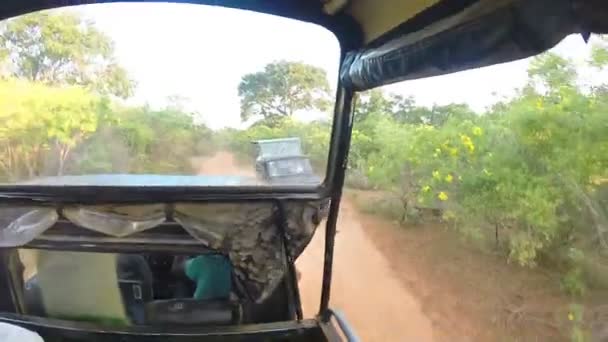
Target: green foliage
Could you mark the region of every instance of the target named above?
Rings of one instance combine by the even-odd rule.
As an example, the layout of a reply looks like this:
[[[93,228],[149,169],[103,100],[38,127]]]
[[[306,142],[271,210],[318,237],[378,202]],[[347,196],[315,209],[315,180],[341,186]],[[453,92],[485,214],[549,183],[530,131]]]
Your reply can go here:
[[[475,113],[465,104],[434,105],[430,108],[422,106],[416,106],[414,98],[393,94],[385,94],[380,89],[375,89],[359,95],[357,104],[355,107],[355,121],[360,125],[380,116],[389,116],[399,123],[418,125],[428,125],[436,127],[441,126],[450,119],[466,120],[475,118]]]
[[[554,53],[548,52],[532,60],[528,72],[528,74],[532,80],[540,81],[541,84],[549,88],[557,89],[562,86],[571,86],[576,79],[577,75],[575,67],[571,61]]]
[[[66,161],[75,146],[87,138],[96,131],[100,117],[107,103],[78,87],[62,88],[54,88],[22,81],[0,81],[0,119],[2,123],[0,130],[0,151],[2,161],[0,165],[8,179],[15,180],[25,176],[32,177],[50,173],[61,175],[64,171]],[[56,166],[45,162],[47,156],[54,156],[50,159]]]
[[[320,68],[297,62],[279,61],[266,65],[263,71],[244,75],[238,87],[238,93],[241,98],[241,116],[244,121],[251,118],[261,117],[269,124],[282,118],[291,116],[298,110],[312,110],[327,111],[329,104],[329,87],[325,71]]]
[[[377,90],[361,96],[355,118],[350,161],[350,172],[364,175],[372,187],[387,190],[397,195],[404,218],[415,208],[435,208],[443,211],[443,218],[465,235],[494,241],[497,247],[504,248],[510,260],[524,266],[535,267],[544,254],[561,254],[562,250],[576,247],[585,241],[586,247],[605,240],[604,233],[608,227],[604,207],[595,195],[608,177],[608,126],[606,118],[608,95],[605,85],[583,90],[578,85],[577,72],[571,61],[550,53],[535,58],[530,65],[528,84],[511,100],[497,104],[480,116],[463,105],[435,106],[431,108],[417,107],[411,99],[384,94]],[[585,269],[571,260],[565,270],[561,286],[569,293],[580,295],[585,292]],[[599,59],[606,50],[594,50],[592,66],[599,67]]]
[[[208,146],[212,133],[206,126],[195,124],[192,115],[174,109],[152,110],[146,107],[116,108],[107,100],[79,87],[54,87],[26,81],[9,80],[0,82],[0,168],[3,180],[12,181],[28,179],[40,176],[71,174],[119,172],[140,173],[189,173],[193,172],[190,158],[208,154],[213,147]]]
[[[607,42],[604,36],[597,41],[593,43],[592,48],[589,64],[599,69],[601,69],[607,65],[608,65],[608,58]]]
[[[133,84],[128,78],[125,70],[117,65],[113,57],[113,45],[110,39],[88,22],[82,20],[74,14],[64,13],[52,14],[48,12],[37,12],[8,20],[0,29],[0,56],[8,57],[10,74],[15,77],[55,85],[76,85],[85,86],[103,94],[110,94],[125,98],[130,96],[133,91]]]
[[[192,115],[175,109],[168,109],[156,111],[145,108],[133,108],[125,110],[120,113],[120,120],[116,129],[123,138],[129,150],[134,152],[137,157],[130,168],[130,172],[143,173],[192,173],[190,158],[203,156],[210,153],[211,149],[204,143],[210,141],[211,131],[206,126],[194,124]]]

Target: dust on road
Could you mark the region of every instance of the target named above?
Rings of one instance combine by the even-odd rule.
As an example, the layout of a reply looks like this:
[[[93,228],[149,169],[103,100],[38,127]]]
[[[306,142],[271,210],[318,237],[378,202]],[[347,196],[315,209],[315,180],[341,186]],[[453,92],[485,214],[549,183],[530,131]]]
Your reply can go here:
[[[363,341],[432,341],[433,337],[431,320],[423,314],[419,301],[401,284],[390,267],[385,257],[366,236],[355,208],[348,200],[342,200],[336,242],[331,298],[331,307],[342,310]],[[296,262],[298,268],[301,272],[300,288],[305,316],[310,317],[315,315],[319,308],[323,258],[324,234],[324,223],[322,223],[310,244]],[[253,166],[249,169],[239,166],[229,152],[219,152],[212,157],[198,160],[198,169],[200,174],[254,176]]]

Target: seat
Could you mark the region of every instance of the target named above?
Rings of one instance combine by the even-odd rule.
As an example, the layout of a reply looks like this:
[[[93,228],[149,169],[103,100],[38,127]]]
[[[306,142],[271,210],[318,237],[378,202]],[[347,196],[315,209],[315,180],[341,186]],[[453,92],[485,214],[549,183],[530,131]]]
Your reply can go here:
[[[127,314],[133,324],[143,324],[145,320],[145,304],[153,299],[153,275],[151,270],[144,257],[140,255],[132,254],[121,254],[117,256],[116,271],[118,275],[118,283]]]
[[[34,275],[25,282],[24,300],[28,314],[73,320],[81,320],[126,325],[130,323],[142,324],[144,320],[145,302],[152,300],[152,275],[143,257],[136,255],[121,255],[106,253],[69,252],[61,251],[39,251]]]
[[[240,305],[237,301],[225,300],[199,300],[188,298],[190,299],[183,299],[157,300],[146,304],[146,324],[155,325],[227,325],[240,323],[241,319],[241,309]]]

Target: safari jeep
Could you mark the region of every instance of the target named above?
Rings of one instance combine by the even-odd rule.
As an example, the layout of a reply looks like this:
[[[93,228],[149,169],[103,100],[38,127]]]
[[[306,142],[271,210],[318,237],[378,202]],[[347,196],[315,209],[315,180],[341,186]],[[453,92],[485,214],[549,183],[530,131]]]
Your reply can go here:
[[[257,177],[262,180],[271,184],[292,184],[296,183],[303,184],[317,184],[322,180],[313,171],[309,158],[302,153],[301,143],[299,138],[285,138],[281,139],[273,139],[253,141],[252,143],[255,147],[256,152],[255,168]]]
[[[139,6],[135,11],[132,1],[106,17],[107,31],[131,39],[115,45],[88,25],[89,17],[101,16],[113,0],[6,0],[0,3],[0,20],[8,20],[2,35],[2,68],[3,96],[12,102],[2,107],[0,139],[3,155],[0,191],[0,337],[17,330],[18,341],[74,342],[323,341],[359,341],[344,315],[330,307],[336,228],[349,151],[357,93],[400,81],[434,76],[523,58],[548,50],[568,34],[580,33],[586,40],[591,33],[608,33],[608,2],[596,0],[413,0],[208,0],[174,1],[192,6],[171,21],[164,20],[176,12],[163,7],[156,18]],[[291,46],[288,53],[317,55],[325,50],[321,45],[301,50],[294,36],[305,26],[283,29],[291,20],[310,28],[311,41],[328,31],[337,42],[334,102],[328,137],[327,166],[321,180],[293,180],[293,172],[312,178],[308,160],[297,153],[259,161],[258,174],[269,182],[253,183],[250,175],[234,166],[228,174],[210,172],[208,147],[215,142],[199,113],[174,100],[157,112],[147,104],[130,109],[131,102],[118,100],[130,96],[129,82],[109,52],[113,48],[137,48],[148,40],[159,49],[127,63],[143,79],[159,74],[164,84],[173,75],[164,68],[185,66],[181,77],[193,76],[190,68],[201,64],[209,67],[194,79],[178,83],[212,102],[239,93],[243,120],[286,115],[310,115],[326,86],[305,97],[298,87],[277,76],[270,81],[264,76],[288,68],[279,62],[262,72],[248,64],[263,42],[240,39],[253,29],[282,35],[265,47]],[[304,315],[294,263],[315,234],[324,234],[323,274],[317,311]],[[190,41],[159,32],[188,19],[201,8],[207,20],[190,20],[190,24],[212,22],[205,32],[189,27]],[[248,74],[238,87],[217,95],[233,70]],[[69,19],[61,21],[45,12],[17,21],[21,15],[66,6]],[[149,28],[130,25],[115,28],[137,17],[150,20]],[[251,139],[234,128],[232,141],[247,145]],[[218,126],[229,119],[223,108],[213,108]],[[191,54],[168,51],[181,45],[198,48]],[[323,203],[330,203],[324,230],[320,230]],[[253,12],[267,15],[264,24],[246,19]],[[198,82],[216,76],[203,95]],[[63,49],[64,43],[77,44],[78,49]],[[206,155],[201,165],[193,165],[199,155]],[[88,41],[79,45],[78,30]],[[76,11],[85,18],[79,22],[73,18]],[[143,71],[148,59],[160,56]],[[230,19],[219,9],[234,11]],[[304,85],[315,77],[300,77]],[[157,62],[170,57],[179,58],[168,62]],[[79,10],[82,3],[96,4]],[[235,145],[219,144],[217,150]],[[280,75],[298,72],[296,67]]]

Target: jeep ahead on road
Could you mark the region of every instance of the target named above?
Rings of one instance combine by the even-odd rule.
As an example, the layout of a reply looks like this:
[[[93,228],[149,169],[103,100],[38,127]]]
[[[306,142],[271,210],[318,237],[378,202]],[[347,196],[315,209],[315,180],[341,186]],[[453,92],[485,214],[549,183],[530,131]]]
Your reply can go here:
[[[257,140],[252,142],[255,147],[256,155],[255,164],[256,176],[263,181],[272,184],[292,184],[313,185],[321,183],[321,177],[317,176],[314,172],[309,158],[302,153],[301,143],[299,138],[284,138],[280,139]]]

